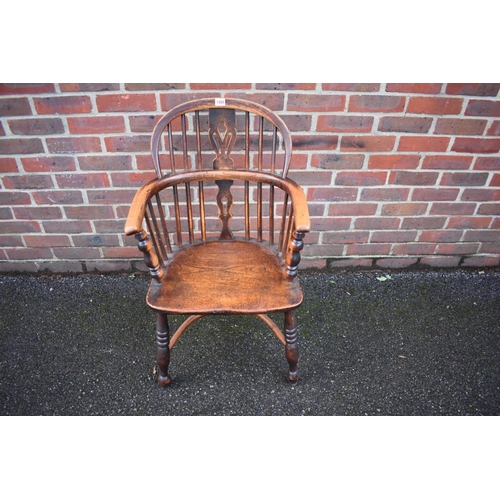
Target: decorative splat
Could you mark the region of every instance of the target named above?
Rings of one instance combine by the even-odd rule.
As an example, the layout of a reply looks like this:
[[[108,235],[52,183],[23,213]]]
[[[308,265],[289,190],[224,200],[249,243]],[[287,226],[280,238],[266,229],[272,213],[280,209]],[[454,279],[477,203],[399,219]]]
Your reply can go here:
[[[233,237],[232,233],[229,228],[229,221],[232,217],[231,210],[233,203],[233,197],[230,188],[233,184],[233,180],[220,180],[215,182],[220,187],[216,198],[219,211],[219,218],[222,222],[222,228],[219,240],[231,240]]]
[[[209,137],[215,152],[216,156],[213,162],[213,168],[216,170],[224,170],[234,168],[234,164],[230,155],[236,141],[236,117],[234,109],[225,109],[211,108],[209,111]]]

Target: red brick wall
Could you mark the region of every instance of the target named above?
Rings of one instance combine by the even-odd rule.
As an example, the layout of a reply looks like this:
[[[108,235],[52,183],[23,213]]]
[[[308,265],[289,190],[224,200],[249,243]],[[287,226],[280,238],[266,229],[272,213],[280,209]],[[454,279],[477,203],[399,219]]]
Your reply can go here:
[[[415,264],[431,266],[496,266],[500,258],[500,84],[443,84],[439,83],[373,84],[0,84],[0,271],[98,271],[143,269],[134,240],[121,235],[128,205],[137,187],[154,175],[148,153],[149,137],[157,117],[181,101],[208,96],[244,97],[261,103],[280,113],[291,129],[294,140],[294,161],[290,176],[304,186],[310,205],[313,231],[307,236],[302,266],[367,266],[402,267]]]

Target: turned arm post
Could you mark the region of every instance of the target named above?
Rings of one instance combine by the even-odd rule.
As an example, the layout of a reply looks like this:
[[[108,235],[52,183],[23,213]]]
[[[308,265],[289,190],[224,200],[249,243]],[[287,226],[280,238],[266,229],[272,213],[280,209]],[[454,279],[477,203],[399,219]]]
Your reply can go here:
[[[147,266],[152,277],[158,281],[160,281],[162,277],[163,273],[159,260],[154,250],[151,242],[148,238],[146,231],[142,230],[134,235],[138,241],[138,245],[139,249],[144,255],[144,259],[146,266]]]
[[[286,257],[286,281],[290,282],[294,280],[297,274],[299,262],[300,262],[300,252],[303,248],[303,239],[306,233],[302,232],[294,231],[290,240],[288,247],[288,251]]]

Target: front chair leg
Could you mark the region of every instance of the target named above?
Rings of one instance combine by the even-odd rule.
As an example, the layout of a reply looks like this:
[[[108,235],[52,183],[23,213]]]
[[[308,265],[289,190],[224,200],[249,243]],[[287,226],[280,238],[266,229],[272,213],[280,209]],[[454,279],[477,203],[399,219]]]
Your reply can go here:
[[[157,361],[159,368],[158,384],[163,387],[169,385],[172,380],[168,374],[168,368],[170,360],[170,351],[169,344],[170,340],[167,316],[166,314],[158,312],[157,315],[157,329],[156,333],[157,353]]]
[[[293,383],[296,383],[298,379],[298,368],[297,368],[299,353],[297,339],[297,323],[295,313],[293,310],[285,311],[285,339],[286,343],[285,350],[286,357],[289,365],[289,369],[288,380]]]

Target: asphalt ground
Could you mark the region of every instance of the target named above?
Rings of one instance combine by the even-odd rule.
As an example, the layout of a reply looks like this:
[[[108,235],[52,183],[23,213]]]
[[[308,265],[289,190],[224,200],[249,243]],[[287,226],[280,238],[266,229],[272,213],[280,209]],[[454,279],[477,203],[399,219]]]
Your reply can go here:
[[[286,381],[287,366],[283,346],[259,319],[243,316],[216,316],[204,318],[190,327],[173,348],[170,367],[171,385],[161,389],[156,382],[155,343],[155,315],[144,303],[150,278],[144,275],[0,276],[0,414],[25,416],[58,415],[126,415],[365,416],[500,415],[500,269],[484,270],[327,272],[305,271],[299,273],[305,299],[298,311],[300,348],[299,383],[293,386]],[[185,318],[173,317],[170,324],[172,330]],[[281,314],[272,317],[281,325]]]

